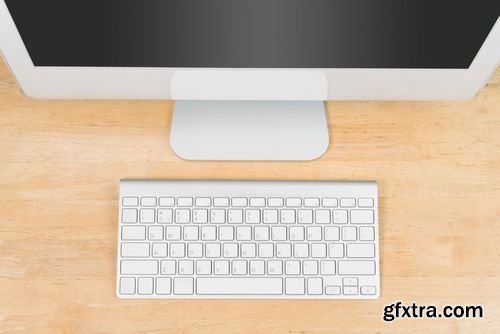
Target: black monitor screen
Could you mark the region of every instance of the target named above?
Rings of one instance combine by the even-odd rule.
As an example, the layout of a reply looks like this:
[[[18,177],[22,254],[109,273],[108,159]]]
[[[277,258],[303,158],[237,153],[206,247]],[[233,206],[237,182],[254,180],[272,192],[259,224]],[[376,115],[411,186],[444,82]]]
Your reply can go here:
[[[5,0],[35,66],[157,67],[269,68],[468,68],[500,15],[500,0],[228,0]]]

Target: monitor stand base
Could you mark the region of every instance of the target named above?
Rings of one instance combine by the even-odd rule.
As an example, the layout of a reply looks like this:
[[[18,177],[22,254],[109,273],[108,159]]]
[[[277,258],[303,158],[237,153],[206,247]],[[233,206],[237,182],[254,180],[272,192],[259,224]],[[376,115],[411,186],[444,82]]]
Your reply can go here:
[[[175,104],[170,137],[171,146],[178,157],[188,160],[312,160],[323,155],[328,147],[329,139],[324,105],[323,101],[269,101],[177,101]]]

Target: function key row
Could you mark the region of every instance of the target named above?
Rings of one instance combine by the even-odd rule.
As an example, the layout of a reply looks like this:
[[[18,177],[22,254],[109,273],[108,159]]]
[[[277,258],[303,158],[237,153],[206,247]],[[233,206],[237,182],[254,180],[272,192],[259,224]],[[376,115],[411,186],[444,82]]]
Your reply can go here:
[[[357,206],[361,208],[370,208],[374,207],[374,202],[373,198],[340,198],[340,200],[336,198],[292,198],[281,198],[277,197],[273,198],[253,197],[255,198],[237,197],[234,198],[222,197],[211,198],[207,197],[201,197],[193,199],[192,197],[161,197],[131,197],[130,196],[122,198],[122,206],[127,207],[135,207],[139,206],[146,207],[173,207],[177,205],[179,207],[190,207],[194,206],[199,207],[255,207],[290,207],[294,208],[305,207],[315,208],[316,207],[334,208],[338,207],[353,208]]]

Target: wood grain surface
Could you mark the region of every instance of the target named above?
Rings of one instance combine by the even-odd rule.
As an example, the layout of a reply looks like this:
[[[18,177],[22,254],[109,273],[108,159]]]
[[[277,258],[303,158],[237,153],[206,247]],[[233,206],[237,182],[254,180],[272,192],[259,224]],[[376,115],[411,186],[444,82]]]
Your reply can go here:
[[[162,101],[49,101],[24,98],[4,64],[0,62],[0,333],[382,333],[498,333],[500,329],[500,70],[474,100],[451,102],[328,102],[331,145],[325,156],[312,162],[187,162],[175,157],[168,144],[173,102]],[[233,179],[378,180],[380,194],[381,298],[374,301],[196,301],[120,300],[115,295],[118,185],[121,178],[200,179]],[[398,301],[438,306],[480,304],[485,308],[483,319],[398,319],[389,323],[382,320],[384,306]]]

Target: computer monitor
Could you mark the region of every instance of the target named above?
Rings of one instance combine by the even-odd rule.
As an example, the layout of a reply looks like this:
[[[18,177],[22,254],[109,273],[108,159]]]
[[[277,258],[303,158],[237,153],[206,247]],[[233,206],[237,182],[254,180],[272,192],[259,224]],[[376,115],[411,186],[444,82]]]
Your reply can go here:
[[[305,160],[317,158],[326,150],[329,141],[323,102],[330,99],[351,100],[377,100],[466,99],[474,96],[493,72],[500,60],[500,0],[458,1],[412,0],[67,0],[0,0],[0,44],[3,55],[24,93],[29,96],[42,98],[125,99],[176,99],[170,143],[180,157],[197,160]]]

